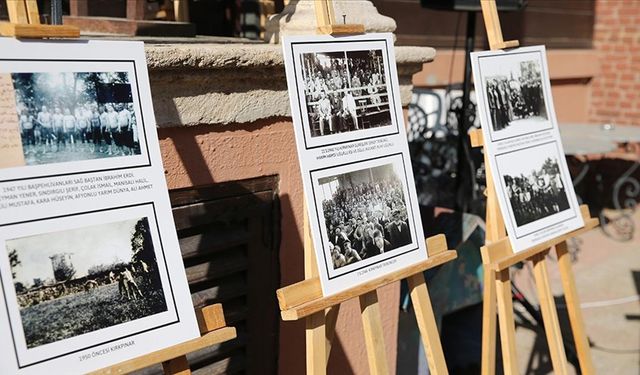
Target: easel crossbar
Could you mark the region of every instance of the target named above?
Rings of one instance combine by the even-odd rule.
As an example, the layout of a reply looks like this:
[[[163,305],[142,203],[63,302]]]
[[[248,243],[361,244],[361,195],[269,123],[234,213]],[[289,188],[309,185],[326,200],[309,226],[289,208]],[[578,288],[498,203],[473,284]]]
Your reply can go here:
[[[550,248],[567,240],[587,232],[599,225],[598,219],[589,217],[588,209],[584,213],[586,206],[582,205],[581,208],[583,212],[583,218],[585,223],[584,227],[554,238],[539,244],[523,251],[517,253],[513,253],[510,245],[509,238],[507,237],[485,246],[489,250],[486,252],[493,255],[500,254],[506,254],[497,259],[490,259],[490,263],[489,268],[497,272],[506,269],[518,263],[532,258],[538,254],[546,251]]]
[[[448,250],[436,255],[428,258],[427,260],[385,276],[331,296],[314,299],[296,306],[286,306],[289,304],[288,295],[304,295],[297,289],[311,290],[310,295],[317,295],[319,290],[321,296],[320,282],[318,278],[309,279],[282,289],[278,290],[278,298],[281,305],[281,316],[284,321],[291,321],[303,318],[330,307],[375,290],[381,287],[406,278],[450,261],[457,257],[457,253],[452,250]],[[282,308],[283,303],[286,308]]]
[[[165,362],[198,350],[203,349],[212,345],[230,340],[236,337],[236,329],[233,327],[225,327],[210,332],[198,338],[161,350],[149,354],[141,357],[132,359],[118,364],[105,369],[90,373],[94,375],[120,374],[132,372],[155,364]]]

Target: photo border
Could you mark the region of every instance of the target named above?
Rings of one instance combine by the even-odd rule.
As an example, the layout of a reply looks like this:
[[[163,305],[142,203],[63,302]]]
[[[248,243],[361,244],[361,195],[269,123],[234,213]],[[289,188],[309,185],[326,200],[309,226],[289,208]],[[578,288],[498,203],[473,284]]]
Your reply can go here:
[[[559,142],[556,140],[540,143],[514,150],[509,151],[494,155],[494,159],[497,171],[497,175],[500,179],[501,194],[509,206],[509,220],[516,233],[519,227],[516,225],[512,207],[509,198],[505,193],[506,189],[504,182],[503,174],[500,171],[500,166],[498,161],[498,157],[503,155],[520,152],[526,150],[547,145],[553,143],[558,156],[558,164],[562,163],[560,157],[565,157],[560,151]],[[565,192],[573,216],[559,220],[542,228],[539,228],[525,234],[514,233],[516,240],[531,235],[549,228],[566,222],[575,219],[577,216],[577,207],[572,207],[571,203],[572,203],[570,195],[566,193],[566,187]],[[553,215],[551,215],[523,225],[527,225],[533,223],[544,220]],[[562,175],[562,168],[559,168],[565,185],[572,182],[571,179],[568,183]]]
[[[383,52],[386,56],[387,63],[385,67],[385,73],[390,73],[388,70],[391,63],[389,52],[389,46],[386,39],[369,39],[357,41],[348,40],[314,41],[290,42],[294,80],[297,97],[296,102],[302,126],[302,137],[304,141],[305,150],[309,150],[359,141],[388,136],[397,135],[400,133],[399,126],[399,120],[396,105],[395,89],[392,84],[393,82],[387,82],[388,88],[387,93],[391,100],[388,104],[395,120],[395,131],[393,129],[388,133],[367,136],[368,131],[363,131],[362,137],[351,138],[347,140],[330,143],[325,143],[314,146],[309,146],[305,129],[305,120],[303,114],[303,104],[306,105],[306,99],[303,92],[301,97],[300,88],[298,82],[298,68],[297,59],[301,53],[297,53],[294,49],[296,45],[310,45],[327,44],[350,43],[354,44],[364,42],[384,42],[384,50]],[[389,74],[391,81],[393,81],[393,75]],[[303,52],[306,53],[319,53],[317,52]],[[344,51],[339,49],[337,52]],[[307,120],[306,126],[309,125]],[[393,128],[393,123],[390,127]]]
[[[409,201],[405,203],[408,212],[407,215],[411,214],[411,222],[413,225],[413,233],[416,238],[415,247],[409,249],[371,263],[366,264],[352,270],[341,273],[337,275],[331,276],[328,266],[327,257],[327,253],[324,241],[321,242],[325,269],[328,281],[345,276],[365,268],[370,267],[382,262],[387,261],[420,249],[419,240],[415,226],[415,213],[413,209],[411,198],[409,181],[408,181],[406,165],[403,152],[398,152],[377,157],[351,162],[310,170],[309,174],[311,181],[311,186],[314,205],[317,201],[315,189],[315,179],[313,174],[322,171],[342,167],[348,165],[354,165],[374,160],[378,160],[387,158],[390,159],[400,156],[404,173],[404,186],[407,190],[407,197]],[[320,208],[316,207],[316,217],[320,231],[321,239],[325,238],[327,228],[321,224],[320,211],[325,212]],[[404,246],[410,246],[414,243]]]
[[[483,105],[486,107],[485,116],[487,122],[490,126],[488,130],[489,132],[491,142],[499,142],[511,139],[541,132],[548,131],[554,128],[554,124],[550,115],[549,98],[550,96],[547,90],[546,82],[550,82],[550,79],[544,74],[548,74],[548,70],[543,68],[545,68],[542,52],[538,50],[536,51],[506,52],[503,54],[495,55],[477,56],[478,66],[478,73],[480,77],[480,84],[484,90],[481,95],[483,99]],[[501,58],[508,56],[522,55],[523,54],[539,54],[538,58],[541,66],[541,74],[545,105],[545,110],[547,111],[548,117],[547,121],[550,125],[542,129],[536,130],[502,138],[494,139],[493,123],[489,116],[489,108],[488,99],[485,94],[486,86],[484,82],[486,79],[482,72],[482,66],[481,59],[497,58]],[[476,92],[476,100],[478,100],[478,96]]]
[[[52,356],[27,364],[22,365],[17,350],[17,344],[15,340],[14,329],[11,318],[6,289],[1,277],[0,278],[0,286],[2,290],[5,308],[7,315],[16,362],[18,369],[22,369],[59,358],[82,351],[140,334],[176,324],[180,322],[180,316],[175,299],[171,277],[167,263],[162,240],[162,235],[159,225],[156,208],[154,202],[150,201],[128,205],[94,210],[67,214],[10,223],[0,224],[0,227],[3,227],[33,222],[51,220],[65,217],[78,216],[95,213],[142,206],[150,206],[152,207],[155,224],[159,240],[160,249],[169,285],[169,289],[173,303],[176,320],[151,328],[131,333],[127,335],[115,338],[111,338],[99,343],[93,343],[88,346]],[[145,317],[138,319],[144,319]]]
[[[75,63],[92,62],[110,63],[108,62],[121,63],[132,63],[137,95],[137,108],[139,109],[141,120],[138,130],[142,129],[142,134],[145,141],[146,156],[146,164],[134,165],[122,165],[115,167],[93,170],[81,170],[59,174],[28,176],[16,178],[10,178],[4,180],[0,179],[0,183],[21,181],[28,180],[33,180],[45,178],[69,176],[79,174],[105,172],[123,169],[123,168],[130,169],[148,167],[152,166],[144,116],[137,69],[135,60],[130,60],[86,59],[41,59],[19,58],[0,58],[0,62],[8,61],[9,62],[19,62],[23,61],[36,62],[71,62]],[[32,167],[29,165],[10,167],[13,168],[27,168]],[[65,162],[44,164],[42,165],[57,165],[67,163]],[[10,72],[0,74],[14,74]],[[103,158],[102,160],[109,160],[109,158]],[[141,152],[141,156],[145,154]],[[80,160],[73,160],[76,162]]]

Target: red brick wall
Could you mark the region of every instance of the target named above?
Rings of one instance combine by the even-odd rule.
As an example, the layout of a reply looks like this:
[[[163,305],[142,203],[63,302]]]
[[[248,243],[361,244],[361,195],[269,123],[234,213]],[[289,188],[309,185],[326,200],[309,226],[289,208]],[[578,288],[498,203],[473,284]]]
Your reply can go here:
[[[600,72],[593,78],[591,100],[589,113],[591,122],[640,125],[640,0],[596,0],[596,8],[594,42],[594,47],[597,51],[600,63]]]

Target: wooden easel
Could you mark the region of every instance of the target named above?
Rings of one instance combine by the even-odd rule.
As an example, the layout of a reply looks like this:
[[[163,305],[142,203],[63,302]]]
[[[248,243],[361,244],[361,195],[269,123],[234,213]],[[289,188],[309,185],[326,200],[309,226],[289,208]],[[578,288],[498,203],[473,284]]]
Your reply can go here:
[[[370,373],[375,374],[389,374],[389,370],[384,343],[377,292],[378,288],[403,279],[407,279],[415,314],[431,373],[439,375],[448,373],[434,315],[423,272],[452,260],[457,256],[455,251],[447,249],[445,235],[437,235],[426,240],[429,256],[427,260],[407,268],[328,297],[324,297],[318,276],[315,258],[306,209],[305,211],[304,234],[305,262],[305,280],[277,290],[277,294],[283,321],[293,321],[306,318],[306,352],[307,374],[317,375],[326,373],[326,368],[335,332],[335,326],[340,304],[356,297],[359,299]]]
[[[489,161],[485,152],[484,158],[487,184],[486,227],[486,244],[481,250],[484,270],[482,355],[482,375],[495,374],[496,323],[496,300],[499,324],[504,372],[508,374],[518,374],[517,355],[515,348],[515,327],[509,267],[523,261],[529,260],[533,262],[534,276],[553,368],[556,374],[567,374],[568,366],[555,304],[548,277],[546,257],[552,247],[555,247],[569,317],[581,370],[583,374],[593,374],[594,370],[587,336],[585,330],[566,241],[590,230],[598,225],[598,219],[590,217],[588,206],[581,206],[581,211],[585,224],[583,228],[558,237],[521,252],[514,253],[506,234],[504,222],[497,199],[495,187],[493,183]],[[483,17],[491,50],[511,48],[520,46],[518,40],[504,41],[501,29],[495,0],[481,0]],[[484,144],[481,129],[470,132],[471,143],[473,147],[480,147]]]
[[[308,213],[305,205],[304,226],[305,280],[279,289],[277,294],[283,321],[306,320],[306,364],[307,374],[316,375],[326,374],[326,369],[333,339],[335,335],[335,327],[341,303],[357,297],[359,300],[370,373],[375,374],[390,374],[384,343],[377,289],[381,287],[403,279],[407,279],[418,325],[431,372],[437,375],[448,374],[431,303],[423,272],[457,258],[456,251],[448,250],[444,235],[433,236],[426,240],[429,256],[427,260],[407,268],[328,297],[323,296],[317,269],[315,254],[309,226]],[[364,25],[345,24],[336,26],[333,8],[333,2],[329,0],[315,1],[318,34],[355,34],[364,33]]]
[[[180,375],[186,375],[191,374],[186,354],[202,349],[215,344],[231,340],[236,337],[236,328],[226,326],[222,304],[213,304],[196,310],[196,316],[200,331],[201,337],[145,355],[90,373],[93,374],[120,374],[132,372],[155,364],[162,363],[165,374]],[[5,36],[31,38],[79,38],[79,29],[73,26],[51,25],[40,25],[38,8],[36,0],[7,0],[11,23],[4,22],[0,23],[0,34]]]
[[[0,22],[0,35],[19,38],[76,38],[80,36],[80,29],[74,26],[62,25],[48,25],[40,23],[40,16],[36,0],[6,0],[9,18],[10,22]]]

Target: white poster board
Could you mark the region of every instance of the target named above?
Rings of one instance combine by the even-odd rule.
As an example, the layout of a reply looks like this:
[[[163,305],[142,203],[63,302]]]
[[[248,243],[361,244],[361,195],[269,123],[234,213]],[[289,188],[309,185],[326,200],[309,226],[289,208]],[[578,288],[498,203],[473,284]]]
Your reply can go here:
[[[286,37],[283,44],[290,100],[309,219],[323,293],[330,295],[427,259],[426,248],[411,166],[400,98],[392,34],[369,34],[360,36],[344,37],[320,36]]]
[[[143,46],[141,42],[100,42],[88,41],[36,42],[2,38],[0,42],[0,157],[0,300],[0,353],[0,374],[41,374],[53,371],[84,373],[143,355],[199,336],[174,225],[159,147]]]
[[[504,51],[488,51],[471,53],[472,64],[479,115],[483,131],[484,151],[488,156],[496,192],[507,231],[514,251],[521,251],[540,243],[579,228],[584,225],[564,154],[554,108],[544,45]]]

